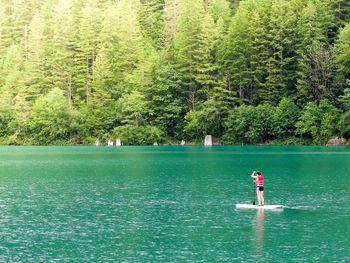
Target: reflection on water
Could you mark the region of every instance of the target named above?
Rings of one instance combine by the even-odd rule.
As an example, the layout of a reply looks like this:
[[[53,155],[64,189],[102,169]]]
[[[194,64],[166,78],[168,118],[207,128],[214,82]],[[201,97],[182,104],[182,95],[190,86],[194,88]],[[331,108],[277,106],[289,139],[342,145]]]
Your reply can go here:
[[[265,217],[264,210],[262,207],[261,209],[257,209],[257,212],[255,224],[255,247],[257,256],[261,256],[263,255],[264,247],[264,221]]]

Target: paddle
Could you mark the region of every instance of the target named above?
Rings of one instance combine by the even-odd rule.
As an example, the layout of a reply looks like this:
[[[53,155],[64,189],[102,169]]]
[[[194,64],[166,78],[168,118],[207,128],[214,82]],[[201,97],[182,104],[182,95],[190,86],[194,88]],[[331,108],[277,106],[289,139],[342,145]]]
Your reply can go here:
[[[253,202],[252,202],[254,206],[255,204],[255,200],[256,192],[255,194],[256,189],[255,185],[255,181],[253,181]],[[254,174],[255,176],[255,172],[254,170],[251,176],[253,179]]]
[[[255,194],[256,196],[255,191],[256,191],[255,186],[255,182],[253,182],[253,205],[255,205]]]

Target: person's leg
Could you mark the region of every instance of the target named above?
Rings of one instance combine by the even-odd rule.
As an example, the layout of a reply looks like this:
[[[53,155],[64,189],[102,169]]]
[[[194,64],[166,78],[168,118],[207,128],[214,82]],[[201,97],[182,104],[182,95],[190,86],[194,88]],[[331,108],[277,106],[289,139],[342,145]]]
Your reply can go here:
[[[264,205],[264,191],[260,191],[260,195],[261,205]]]
[[[259,207],[262,203],[261,202],[261,191],[258,189],[257,191],[258,203]]]
[[[260,192],[258,187],[256,188],[256,192],[258,203],[259,206],[260,204]]]

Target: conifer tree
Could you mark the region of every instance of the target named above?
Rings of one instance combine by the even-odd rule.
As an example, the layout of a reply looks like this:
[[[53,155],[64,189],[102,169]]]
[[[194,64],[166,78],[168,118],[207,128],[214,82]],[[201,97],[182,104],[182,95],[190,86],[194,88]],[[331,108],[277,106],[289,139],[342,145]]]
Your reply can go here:
[[[1,57],[2,58],[6,48],[7,44],[5,40],[5,36],[6,32],[5,33],[6,23],[7,17],[5,13],[5,8],[1,0],[0,2],[0,62],[2,61]]]
[[[10,17],[9,17],[11,22],[10,26],[11,34],[12,41],[18,43],[25,40],[28,29],[28,25],[32,19],[33,16],[39,6],[39,0],[33,0],[29,1],[23,0],[12,0],[12,3],[8,11],[12,12]]]
[[[140,22],[144,36],[158,51],[163,47],[163,34],[165,23],[164,11],[165,1],[163,0],[142,0],[141,2],[142,4],[140,10]]]
[[[26,91],[27,95],[30,100],[34,101],[37,96],[46,92],[45,85],[45,55],[44,32],[44,21],[41,14],[38,10],[34,15],[32,20],[28,28],[29,29],[28,34],[26,55],[25,62],[25,75],[24,84],[26,87]]]
[[[329,137],[338,133],[348,137],[350,133],[347,128],[349,122],[348,99],[350,76],[350,2],[344,0],[105,0],[0,0],[0,143],[52,143],[72,141],[90,143],[98,138],[102,140],[114,135],[123,136],[130,144],[151,143],[164,137],[163,130],[169,136],[181,139],[186,135],[192,138],[200,138],[207,133],[220,137],[225,133],[226,141],[252,143],[273,139],[324,143]],[[296,129],[294,124],[299,113],[299,107],[304,109]],[[331,103],[345,110],[340,120],[339,111]],[[57,115],[54,109],[69,115]],[[55,95],[60,105],[55,104]]]
[[[93,81],[93,70],[94,64],[96,60],[98,43],[98,35],[100,31],[101,23],[101,18],[100,11],[98,8],[98,0],[88,0],[85,4],[81,11],[82,15],[79,27],[79,40],[77,44],[77,51],[75,55],[76,62],[75,75],[75,79],[77,87],[77,91],[80,95],[80,98],[86,101],[86,103],[89,103]]]
[[[341,86],[344,87],[349,87],[350,83],[350,23],[343,29],[342,29],[339,35],[339,39],[337,40],[335,48],[336,48],[336,64],[339,81]]]
[[[184,91],[179,73],[174,68],[169,65],[165,65],[165,61],[159,61],[152,73],[152,85],[146,88],[145,92],[147,100],[150,101],[150,111],[152,112],[153,116],[151,123],[152,124],[159,127],[167,132],[171,136],[182,138],[179,136],[181,133],[181,121],[184,116],[186,108]]]
[[[182,75],[183,85],[186,89],[188,94],[188,106],[190,110],[195,110],[198,101],[203,100],[198,93],[202,87],[197,81],[197,71],[201,65],[199,59],[203,54],[200,49],[202,48],[200,42],[201,34],[203,33],[202,24],[204,13],[204,9],[201,0],[191,1],[187,0],[183,2],[179,20],[177,37],[175,42],[176,58],[176,69]]]
[[[346,0],[326,0],[325,3],[327,6],[327,8],[332,17],[332,21],[329,25],[329,37],[333,40],[335,39],[339,32],[339,30],[343,28],[346,24],[350,22],[350,2]]]
[[[73,78],[74,72],[74,52],[76,48],[77,25],[74,24],[74,19],[72,11],[72,1],[66,0],[59,0],[56,6],[52,19],[53,38],[49,44],[52,54],[49,58],[50,73],[51,75],[50,82],[56,87],[58,87],[64,91],[71,108],[73,105],[73,97],[75,94]]]
[[[266,86],[266,81],[268,70],[267,66],[269,66],[268,61],[271,55],[269,48],[269,42],[266,35],[267,31],[267,22],[264,18],[263,14],[267,11],[263,5],[264,0],[260,6],[255,7],[258,9],[250,14],[250,24],[248,30],[250,34],[251,40],[251,53],[249,58],[250,62],[250,69],[252,77],[253,84],[252,93],[252,99],[253,103],[257,104],[262,101],[271,99],[276,96],[275,86]]]
[[[174,48],[178,30],[179,16],[181,12],[181,8],[183,0],[165,0],[164,7],[164,27],[163,38],[164,46],[168,48]]]
[[[307,74],[310,63],[309,55],[312,49],[318,46],[322,45],[325,39],[325,35],[322,29],[321,24],[318,18],[317,14],[317,10],[315,6],[312,2],[308,2],[308,4],[304,6],[300,13],[300,17],[296,27],[297,38],[295,46],[297,57],[298,66],[296,70],[297,74],[297,85],[299,101],[300,103],[304,103],[308,100],[313,99],[309,91],[308,74]]]
[[[197,64],[197,69],[195,73],[195,81],[200,85],[199,97],[205,99],[212,87],[216,86],[217,80],[216,74],[217,70],[214,59],[213,54],[214,56],[215,35],[215,25],[213,20],[209,13],[206,13],[203,18],[201,28],[201,33],[199,36],[198,43],[199,41],[198,53],[194,54],[194,58]]]
[[[139,5],[139,1],[133,1],[121,0],[113,4],[113,3],[108,4],[104,12],[101,33],[99,39],[101,44],[99,49],[107,55],[110,61],[112,76],[113,92],[116,99],[125,93],[135,89],[139,88],[145,79],[144,54],[143,44],[138,14]]]
[[[23,88],[22,84],[24,68],[23,52],[18,44],[12,44],[7,50],[5,55],[4,60],[1,71],[1,77],[3,85],[2,86],[3,91],[11,94],[14,96],[21,92]]]
[[[267,90],[265,92],[266,96],[264,100],[275,104],[280,101],[281,97],[289,96],[289,80],[292,78],[287,69],[291,59],[290,45],[292,41],[291,36],[291,31],[293,26],[288,19],[289,13],[289,3],[284,0],[276,0],[271,2],[271,14],[269,20],[269,28],[266,33],[267,40],[270,51],[269,57],[267,60],[267,74],[265,86]]]
[[[221,19],[223,22],[226,27],[229,23],[231,18],[231,12],[230,5],[229,1],[225,0],[210,0],[208,4],[207,10],[210,15],[214,21],[216,23]]]
[[[237,12],[234,16],[230,25],[228,33],[220,47],[219,54],[219,60],[222,65],[222,73],[229,89],[237,93],[237,97],[243,100],[251,99],[252,94],[252,89],[253,83],[252,78],[250,61],[249,57],[252,52],[251,38],[248,29],[249,25],[249,21],[248,19],[249,15],[244,5],[241,5]],[[247,7],[248,3],[246,3]]]

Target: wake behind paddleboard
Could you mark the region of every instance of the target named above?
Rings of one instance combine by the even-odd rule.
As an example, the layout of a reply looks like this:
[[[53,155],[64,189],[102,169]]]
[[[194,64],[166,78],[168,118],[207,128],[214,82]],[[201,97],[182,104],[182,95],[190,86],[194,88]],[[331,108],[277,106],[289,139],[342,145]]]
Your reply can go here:
[[[249,204],[236,204],[236,208],[239,209],[266,209],[264,210],[268,209],[270,210],[277,209],[282,209],[285,207],[282,205],[267,205],[261,206]]]

